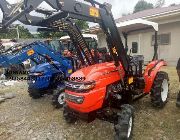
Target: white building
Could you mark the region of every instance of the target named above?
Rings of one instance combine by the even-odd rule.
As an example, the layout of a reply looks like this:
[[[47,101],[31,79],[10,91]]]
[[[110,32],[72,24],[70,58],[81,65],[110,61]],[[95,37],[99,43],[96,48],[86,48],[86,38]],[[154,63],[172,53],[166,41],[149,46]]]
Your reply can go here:
[[[159,58],[162,59],[166,60],[168,63],[168,65],[171,65],[175,66],[179,57],[180,57],[180,5],[175,5],[177,6],[172,6],[159,8],[151,9],[143,11],[133,14],[125,16],[116,20],[117,24],[121,22],[132,20],[140,18],[159,23],[158,42],[159,46],[158,53]],[[135,54],[141,54],[145,56],[145,61],[149,61],[152,59],[153,55],[154,34],[154,32],[150,30],[145,30],[141,31],[135,32],[129,36],[128,41],[128,47],[131,48],[133,43],[138,43],[138,52]],[[95,27],[90,30],[94,33],[96,32],[98,36],[98,43],[99,47],[107,47],[106,43],[105,36],[97,27]],[[120,27],[119,29],[119,30],[121,34]]]

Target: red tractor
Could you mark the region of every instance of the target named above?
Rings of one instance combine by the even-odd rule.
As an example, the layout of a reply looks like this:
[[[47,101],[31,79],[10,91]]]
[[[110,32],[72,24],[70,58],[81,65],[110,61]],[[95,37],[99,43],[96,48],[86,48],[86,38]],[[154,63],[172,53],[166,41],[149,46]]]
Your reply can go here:
[[[64,108],[64,116],[67,122],[74,122],[78,118],[86,119],[89,122],[97,118],[115,123],[116,138],[120,140],[124,138],[126,139],[130,139],[132,134],[133,121],[134,117],[133,115],[134,111],[132,106],[129,104],[138,99],[146,95],[150,94],[152,104],[156,107],[162,108],[166,104],[168,96],[169,82],[168,74],[160,70],[162,66],[166,66],[166,62],[162,60],[157,60],[157,38],[158,24],[144,20],[138,19],[118,24],[120,30],[123,34],[125,39],[125,50],[129,49],[128,48],[127,43],[128,35],[135,31],[150,29],[154,29],[155,33],[154,56],[152,61],[148,63],[146,67],[144,67],[144,57],[141,55],[136,55],[132,56],[128,55],[124,55],[128,58],[128,71],[125,71],[121,61],[118,61],[119,67],[114,66],[115,62],[108,62],[94,65],[81,69],[77,71],[71,75],[72,78],[77,77],[84,77],[85,80],[80,82],[71,80],[66,83],[66,104]],[[112,107],[120,109],[117,114],[117,110],[113,110]],[[135,51],[136,45],[132,47],[132,51]],[[113,51],[115,51],[113,47]]]
[[[127,37],[130,32],[124,30],[125,46],[123,44],[117,27],[111,12],[111,5],[106,3],[102,4],[92,0],[85,0],[87,3],[80,2],[76,0],[35,0],[37,1],[25,0],[23,6],[24,6],[22,12],[17,11],[16,16],[13,16],[10,21],[8,17],[3,20],[3,27],[6,27],[18,18],[22,23],[27,24],[50,28],[57,30],[66,29],[70,30],[73,29],[62,21],[76,19],[98,23],[106,36],[107,45],[113,61],[99,64],[94,64],[90,56],[87,52],[86,44],[82,42],[82,40],[78,39],[82,34],[76,34],[76,32],[72,32],[72,35],[78,37],[74,41],[80,49],[84,55],[86,55],[85,59],[90,65],[73,73],[66,84],[65,96],[66,100],[64,107],[64,117],[67,122],[73,122],[78,118],[84,119],[90,122],[97,118],[114,123],[116,134],[115,139],[131,139],[134,119],[134,110],[130,103],[146,95],[150,94],[152,104],[157,107],[162,108],[166,104],[168,95],[169,83],[168,74],[160,70],[162,66],[166,66],[166,62],[163,60],[157,60],[157,51],[158,47],[157,38],[157,27],[155,33],[154,54],[153,59],[144,69],[143,60],[143,56],[131,56],[127,54]],[[46,14],[50,14],[50,16],[43,18],[36,17],[29,14],[32,10],[38,10],[37,7],[44,1],[49,4],[56,12],[40,10]],[[147,29],[147,26],[143,27]],[[132,29],[137,30],[134,27]]]

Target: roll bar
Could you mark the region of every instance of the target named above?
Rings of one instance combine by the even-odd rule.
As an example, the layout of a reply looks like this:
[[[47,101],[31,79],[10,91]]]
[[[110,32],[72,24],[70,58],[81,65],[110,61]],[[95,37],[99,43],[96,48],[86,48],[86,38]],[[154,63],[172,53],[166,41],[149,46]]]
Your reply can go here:
[[[125,39],[125,46],[126,50],[128,50],[127,41],[128,43],[127,39],[128,41],[128,35],[132,33],[133,32],[145,30],[149,29],[153,29],[155,31],[154,36],[155,34],[154,50],[154,55],[152,60],[157,60],[158,58],[158,52],[157,54],[158,48],[158,44],[157,40],[158,32],[158,23],[153,22],[142,19],[134,19],[136,20],[132,20],[121,22],[116,24],[118,28],[119,27],[121,31],[122,32]]]

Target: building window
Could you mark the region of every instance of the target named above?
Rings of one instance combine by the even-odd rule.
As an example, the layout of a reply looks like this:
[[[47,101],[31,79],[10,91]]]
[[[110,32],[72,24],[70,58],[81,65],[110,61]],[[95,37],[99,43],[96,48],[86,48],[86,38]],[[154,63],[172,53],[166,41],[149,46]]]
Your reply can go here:
[[[132,42],[132,53],[138,53],[138,43],[136,42]]]
[[[169,33],[167,34],[161,34],[157,36],[157,39],[158,45],[170,45],[171,39],[171,34]],[[155,41],[155,35],[152,35],[152,47],[154,45]]]

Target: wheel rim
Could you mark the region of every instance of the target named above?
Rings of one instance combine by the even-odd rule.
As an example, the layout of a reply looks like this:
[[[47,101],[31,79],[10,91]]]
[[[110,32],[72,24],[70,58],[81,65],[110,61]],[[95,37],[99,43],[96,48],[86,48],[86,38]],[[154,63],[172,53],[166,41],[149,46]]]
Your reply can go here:
[[[63,92],[62,94],[61,92],[58,98],[58,101],[60,105],[63,105],[65,101],[65,93]]]
[[[132,120],[133,122],[132,117],[130,117],[129,122],[128,128],[128,132],[127,137],[129,138],[131,134],[132,128],[132,122],[133,124]]]
[[[163,102],[165,102],[167,100],[168,92],[168,83],[167,79],[164,79],[162,85],[161,97]]]

